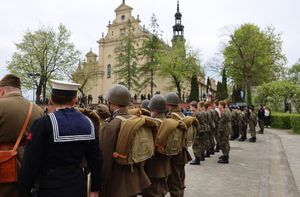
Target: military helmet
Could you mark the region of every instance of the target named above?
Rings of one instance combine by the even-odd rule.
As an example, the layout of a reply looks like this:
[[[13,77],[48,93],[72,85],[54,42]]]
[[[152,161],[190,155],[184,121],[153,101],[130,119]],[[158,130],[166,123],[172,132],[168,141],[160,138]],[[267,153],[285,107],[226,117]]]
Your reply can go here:
[[[130,105],[131,101],[131,96],[129,91],[125,86],[121,85],[115,85],[110,89],[105,97],[105,99],[109,102],[114,104],[123,105],[127,106]]]
[[[141,108],[143,108],[149,110],[148,106],[150,101],[147,99],[145,100],[143,100],[141,104]]]
[[[150,101],[148,107],[150,110],[151,111],[161,112],[160,113],[166,112],[166,101],[163,96],[159,95],[154,95]]]
[[[165,97],[166,103],[170,105],[178,105],[180,102],[180,100],[178,96],[175,92],[170,92],[166,94]]]

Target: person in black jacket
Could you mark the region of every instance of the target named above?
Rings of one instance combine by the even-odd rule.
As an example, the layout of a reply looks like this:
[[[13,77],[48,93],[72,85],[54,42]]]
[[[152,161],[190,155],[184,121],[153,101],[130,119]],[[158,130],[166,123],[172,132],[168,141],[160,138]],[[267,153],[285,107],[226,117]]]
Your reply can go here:
[[[52,94],[51,103],[55,106],[55,111],[50,113],[36,121],[33,125],[28,135],[23,159],[19,175],[19,196],[22,197],[30,196],[37,181],[39,186],[37,191],[38,197],[83,197],[87,196],[86,178],[81,164],[85,158],[91,174],[91,188],[90,197],[98,197],[101,184],[101,176],[102,160],[95,128],[92,122],[89,118],[73,108],[76,101],[76,94],[79,84],[75,84],[71,83],[52,80]]]
[[[258,133],[263,134],[264,130],[265,113],[265,112],[264,108],[262,104],[260,104],[260,107],[258,111],[258,119],[259,127],[260,129]]]

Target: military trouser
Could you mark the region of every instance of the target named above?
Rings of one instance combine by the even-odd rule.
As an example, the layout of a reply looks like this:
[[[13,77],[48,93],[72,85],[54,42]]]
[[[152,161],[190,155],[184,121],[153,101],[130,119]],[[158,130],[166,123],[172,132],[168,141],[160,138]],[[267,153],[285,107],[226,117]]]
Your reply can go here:
[[[209,141],[210,133],[209,135],[210,132],[211,131],[207,132],[204,132],[203,136],[204,140],[204,146],[206,151],[210,151],[211,146],[210,145],[210,139]]]
[[[240,133],[239,132],[239,128],[238,124],[232,124],[232,129],[231,136],[232,138],[236,138],[239,137]]]
[[[150,187],[149,187],[144,190],[143,189],[142,196],[145,197],[161,197],[165,196],[168,192],[168,185],[167,180],[168,182],[168,177],[165,177],[161,178],[150,178],[151,183]]]
[[[200,136],[201,135],[195,137],[192,147],[193,151],[193,152],[195,156],[196,157],[200,157],[201,153],[204,153],[205,148],[204,150],[203,140],[200,139],[204,139]]]
[[[168,178],[168,184],[170,195],[172,197],[183,197],[184,195],[184,190],[185,186],[184,184],[185,176],[185,171],[184,169],[185,165],[179,165],[172,162],[171,163],[171,174]]]
[[[253,124],[249,124],[250,131],[251,135],[251,137],[256,137],[256,132],[255,125]]]
[[[259,119],[258,121],[260,130],[259,132],[263,133],[264,129],[264,120],[263,119]]]
[[[210,149],[214,149],[215,146],[214,135],[216,129],[215,128],[211,129],[211,131],[209,133],[209,139],[210,145]]]
[[[220,141],[219,138],[219,134],[218,127],[216,127],[214,134],[214,136],[215,140],[218,146],[220,142],[218,141]]]
[[[224,131],[220,131],[220,144],[219,144],[224,156],[229,156],[230,147],[229,140],[229,135],[228,133]]]
[[[246,126],[244,125],[239,125],[239,130],[241,137],[242,138],[246,139],[247,137],[247,124]]]

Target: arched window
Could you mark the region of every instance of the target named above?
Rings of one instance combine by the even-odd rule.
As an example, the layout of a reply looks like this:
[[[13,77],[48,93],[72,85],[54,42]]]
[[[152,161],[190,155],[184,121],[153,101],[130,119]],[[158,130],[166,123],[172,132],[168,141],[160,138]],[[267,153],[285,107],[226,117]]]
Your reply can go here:
[[[109,65],[108,63],[107,68],[107,78],[111,78],[112,70],[110,63]]]

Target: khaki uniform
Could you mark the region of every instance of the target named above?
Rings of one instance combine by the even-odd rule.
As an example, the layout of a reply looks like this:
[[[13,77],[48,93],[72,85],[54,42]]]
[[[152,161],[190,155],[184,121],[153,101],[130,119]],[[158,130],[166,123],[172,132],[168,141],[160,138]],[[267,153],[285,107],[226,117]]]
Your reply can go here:
[[[217,117],[216,116],[215,110],[214,109],[210,109],[209,111],[210,115],[210,131],[209,136],[210,146],[211,150],[214,150],[215,144],[214,136],[216,131],[216,126],[215,122]]]
[[[204,113],[205,119],[204,117],[205,122],[206,130],[205,130],[203,138],[204,138],[204,144],[206,152],[209,153],[211,148],[210,141],[210,134],[211,132],[210,127],[211,117],[209,111],[205,111]]]
[[[120,165],[115,162],[113,157],[113,153],[115,149],[121,124],[121,120],[114,117],[118,116],[122,116],[128,119],[129,115],[126,108],[121,108],[114,112],[112,117],[108,121],[104,123],[103,136],[100,146],[102,150],[103,160],[103,172],[104,192],[103,196],[116,197],[124,197],[135,196],[139,193],[144,189],[150,186],[150,181],[144,170],[143,163],[136,164],[130,165]]]
[[[14,145],[21,129],[23,125],[29,109],[30,102],[26,99],[19,93],[14,93],[8,95],[4,97],[0,97],[0,144],[10,144]],[[6,184],[2,183],[0,186],[0,197],[13,197],[18,196],[17,192],[18,190],[17,185],[13,183]],[[34,104],[32,114],[26,130],[26,134],[29,129],[35,120],[39,118],[43,115],[43,110],[38,106]],[[20,160],[23,155],[23,149],[21,146],[18,150],[18,159]]]
[[[168,179],[168,183],[169,191],[171,195],[171,197],[183,197],[184,195],[185,181],[185,164],[192,160],[192,159],[187,149],[188,148],[183,148],[181,153],[177,155],[171,157],[171,174]],[[170,111],[171,113],[175,113],[179,115],[182,119],[185,115],[181,112],[179,108],[177,108]],[[168,113],[167,117],[169,117],[173,118],[175,117]]]
[[[250,112],[249,121],[249,126],[251,134],[251,137],[256,137],[256,131],[255,127],[257,123],[257,117],[255,113],[256,112]]]
[[[221,111],[221,115],[219,123],[219,131],[220,147],[222,151],[224,156],[229,156],[230,147],[229,140],[230,131],[231,125],[231,113],[229,109],[227,107],[222,113]]]
[[[216,115],[215,116],[215,124],[216,128],[214,133],[214,137],[217,144],[218,147],[219,145],[219,140],[220,142],[219,137],[219,122],[220,116],[217,110],[219,110],[219,108],[215,108],[214,110]]]
[[[169,174],[170,175],[171,174],[170,157],[164,155],[157,152],[156,151],[153,157],[146,161],[145,165],[145,169],[146,173],[150,179],[151,183],[151,186],[145,189],[141,194],[145,197],[161,197],[166,195],[168,191],[169,191],[167,182]],[[162,120],[165,119],[165,115],[162,113],[155,116],[153,116],[153,118],[157,118]]]
[[[232,121],[231,119],[232,127],[231,138],[233,139],[239,137],[239,133],[238,118],[239,114],[236,109],[233,109],[232,112]]]
[[[238,115],[239,115],[238,118],[238,124],[239,130],[241,137],[241,138],[246,139],[247,137],[247,120],[246,115],[244,111],[240,111]]]

